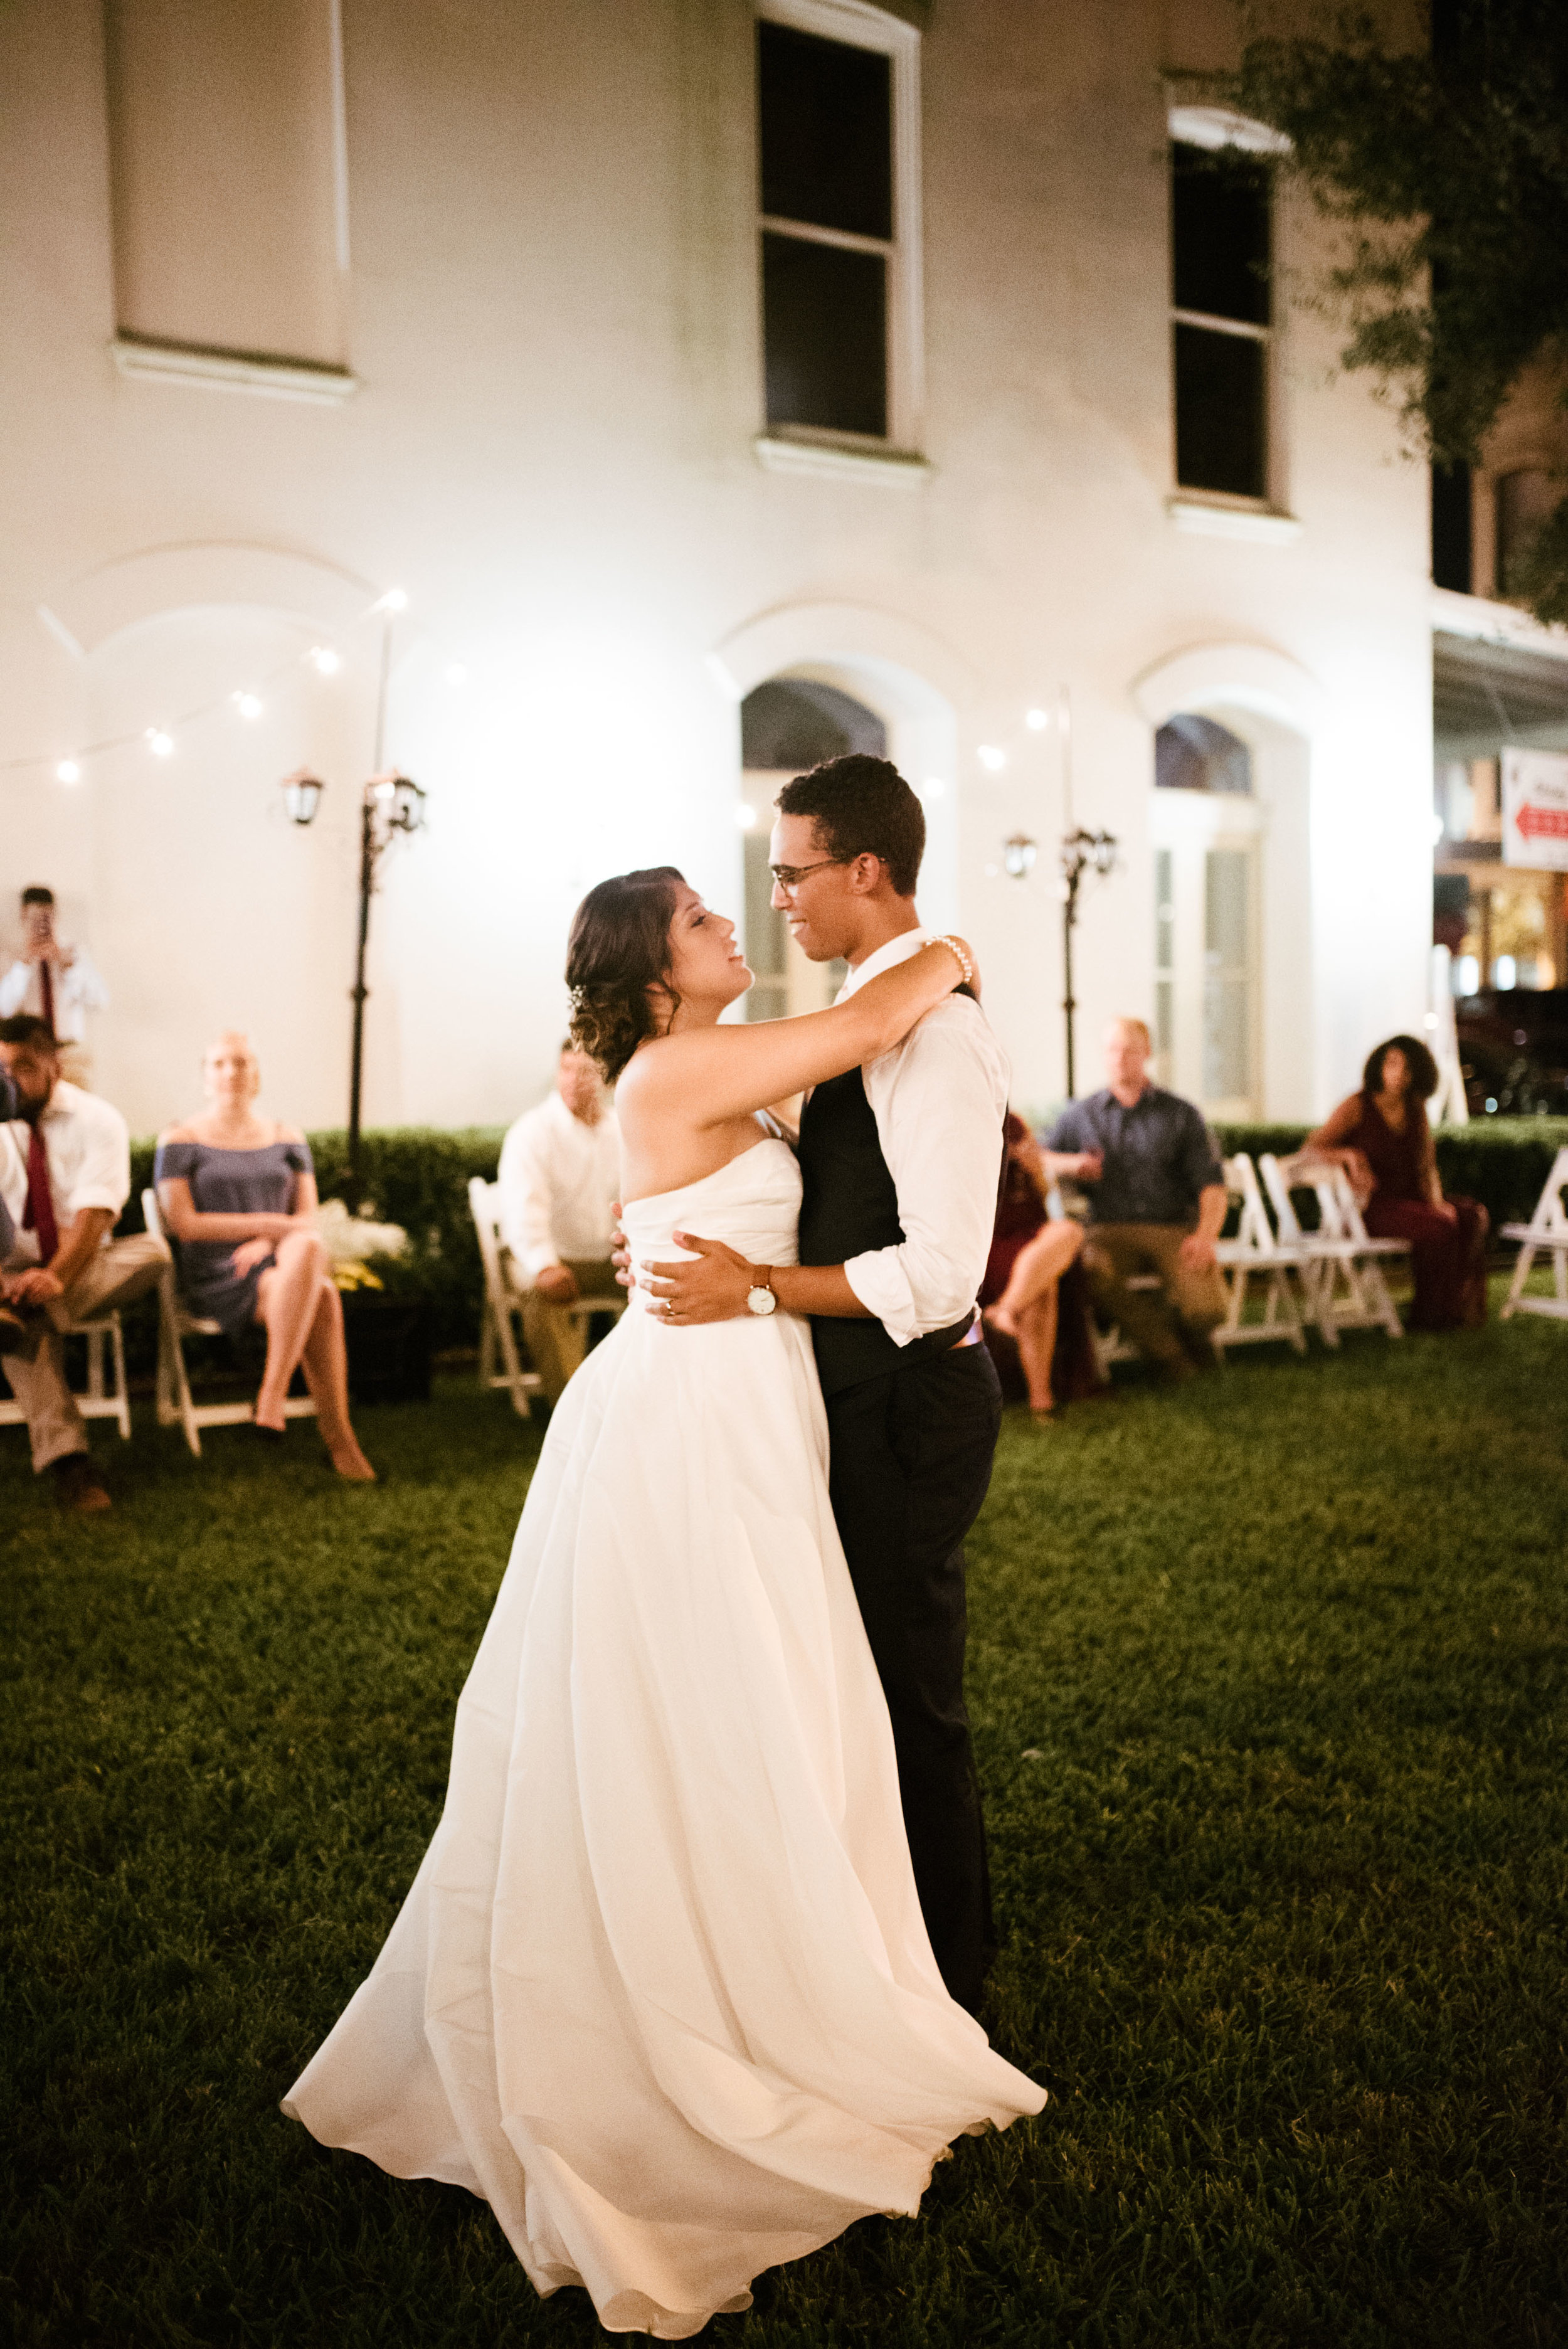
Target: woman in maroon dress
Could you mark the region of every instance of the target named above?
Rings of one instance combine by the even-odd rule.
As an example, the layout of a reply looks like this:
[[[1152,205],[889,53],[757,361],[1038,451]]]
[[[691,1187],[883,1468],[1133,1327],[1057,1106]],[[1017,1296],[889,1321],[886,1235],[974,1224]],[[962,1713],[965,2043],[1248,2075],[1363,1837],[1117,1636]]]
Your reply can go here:
[[[1049,1219],[1045,1194],[1056,1175],[1081,1172],[1078,1157],[1044,1153],[1016,1112],[1008,1112],[1004,1124],[1006,1156],[993,1239],[980,1296],[985,1332],[1008,1399],[1016,1400],[1024,1389],[1036,1417],[1048,1418],[1060,1402],[1083,1399],[1101,1384],[1092,1344],[1087,1280],[1078,1262],[1086,1237],[1081,1226],[1068,1218]]]
[[[1415,1293],[1408,1326],[1427,1331],[1480,1326],[1486,1318],[1485,1253],[1491,1220],[1483,1205],[1465,1197],[1444,1198],[1425,1105],[1439,1085],[1438,1069],[1428,1046],[1409,1035],[1398,1035],[1374,1050],[1366,1065],[1361,1089],[1343,1102],[1307,1140],[1305,1152],[1344,1165],[1357,1196],[1370,1237],[1403,1238],[1410,1243]]]

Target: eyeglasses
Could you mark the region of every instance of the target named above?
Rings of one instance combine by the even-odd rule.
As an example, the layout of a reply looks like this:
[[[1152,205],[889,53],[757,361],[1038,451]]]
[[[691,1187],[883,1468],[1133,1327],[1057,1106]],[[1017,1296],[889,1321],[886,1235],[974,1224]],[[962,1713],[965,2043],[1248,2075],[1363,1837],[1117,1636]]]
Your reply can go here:
[[[825,859],[806,867],[796,867],[785,865],[771,865],[769,869],[773,881],[779,890],[788,895],[793,895],[805,877],[817,871],[836,865],[845,865],[855,861],[851,858]]]

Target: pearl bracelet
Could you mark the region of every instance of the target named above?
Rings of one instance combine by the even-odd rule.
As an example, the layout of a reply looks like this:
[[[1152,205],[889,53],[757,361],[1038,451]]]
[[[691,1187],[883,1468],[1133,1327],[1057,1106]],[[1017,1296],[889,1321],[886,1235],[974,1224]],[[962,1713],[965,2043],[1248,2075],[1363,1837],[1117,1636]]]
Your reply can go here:
[[[965,982],[973,988],[975,983],[975,974],[974,963],[969,956],[956,939],[949,935],[944,934],[931,939],[928,943],[946,948],[954,957],[961,968]]]

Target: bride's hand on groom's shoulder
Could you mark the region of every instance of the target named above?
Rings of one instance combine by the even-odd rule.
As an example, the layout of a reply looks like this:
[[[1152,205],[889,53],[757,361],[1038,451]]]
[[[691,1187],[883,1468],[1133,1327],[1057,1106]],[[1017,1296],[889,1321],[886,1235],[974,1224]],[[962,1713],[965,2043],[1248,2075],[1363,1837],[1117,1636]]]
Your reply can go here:
[[[654,1311],[681,1327],[745,1316],[748,1309],[747,1299],[758,1275],[748,1260],[724,1244],[679,1231],[671,1235],[675,1245],[693,1252],[693,1259],[650,1264],[645,1268],[642,1282],[655,1300]]]

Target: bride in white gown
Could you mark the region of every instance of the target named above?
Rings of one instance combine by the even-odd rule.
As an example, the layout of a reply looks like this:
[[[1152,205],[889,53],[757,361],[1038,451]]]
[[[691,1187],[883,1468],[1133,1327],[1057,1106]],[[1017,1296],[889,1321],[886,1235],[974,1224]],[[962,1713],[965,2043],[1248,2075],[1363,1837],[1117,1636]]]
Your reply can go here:
[[[826,1425],[807,1323],[783,1313],[673,1330],[637,1288],[629,1311],[572,1381],[552,1417],[496,1605],[458,1707],[448,1800],[432,1843],[375,1967],[283,2105],[323,2143],[362,2152],[392,2174],[461,2184],[488,2200],[538,2292],[584,2284],[605,2328],[678,2340],[748,2304],[758,2272],[817,2249],[868,2213],[914,2214],[935,2162],[954,2137],[1040,2111],[1045,2093],[1001,2058],[944,1988],[923,1928],[907,1850],[889,1720],[828,1502]],[[789,1145],[764,1134],[758,1110],[890,1048],[963,977],[952,949],[930,946],[827,1013],[720,1029],[717,1013],[750,983],[732,930],[667,868],[601,885],[579,909],[570,960],[579,1036],[618,1075],[627,1239],[637,1260],[670,1257],[675,1228],[696,1226],[763,1265],[795,1262],[799,1177]]]

